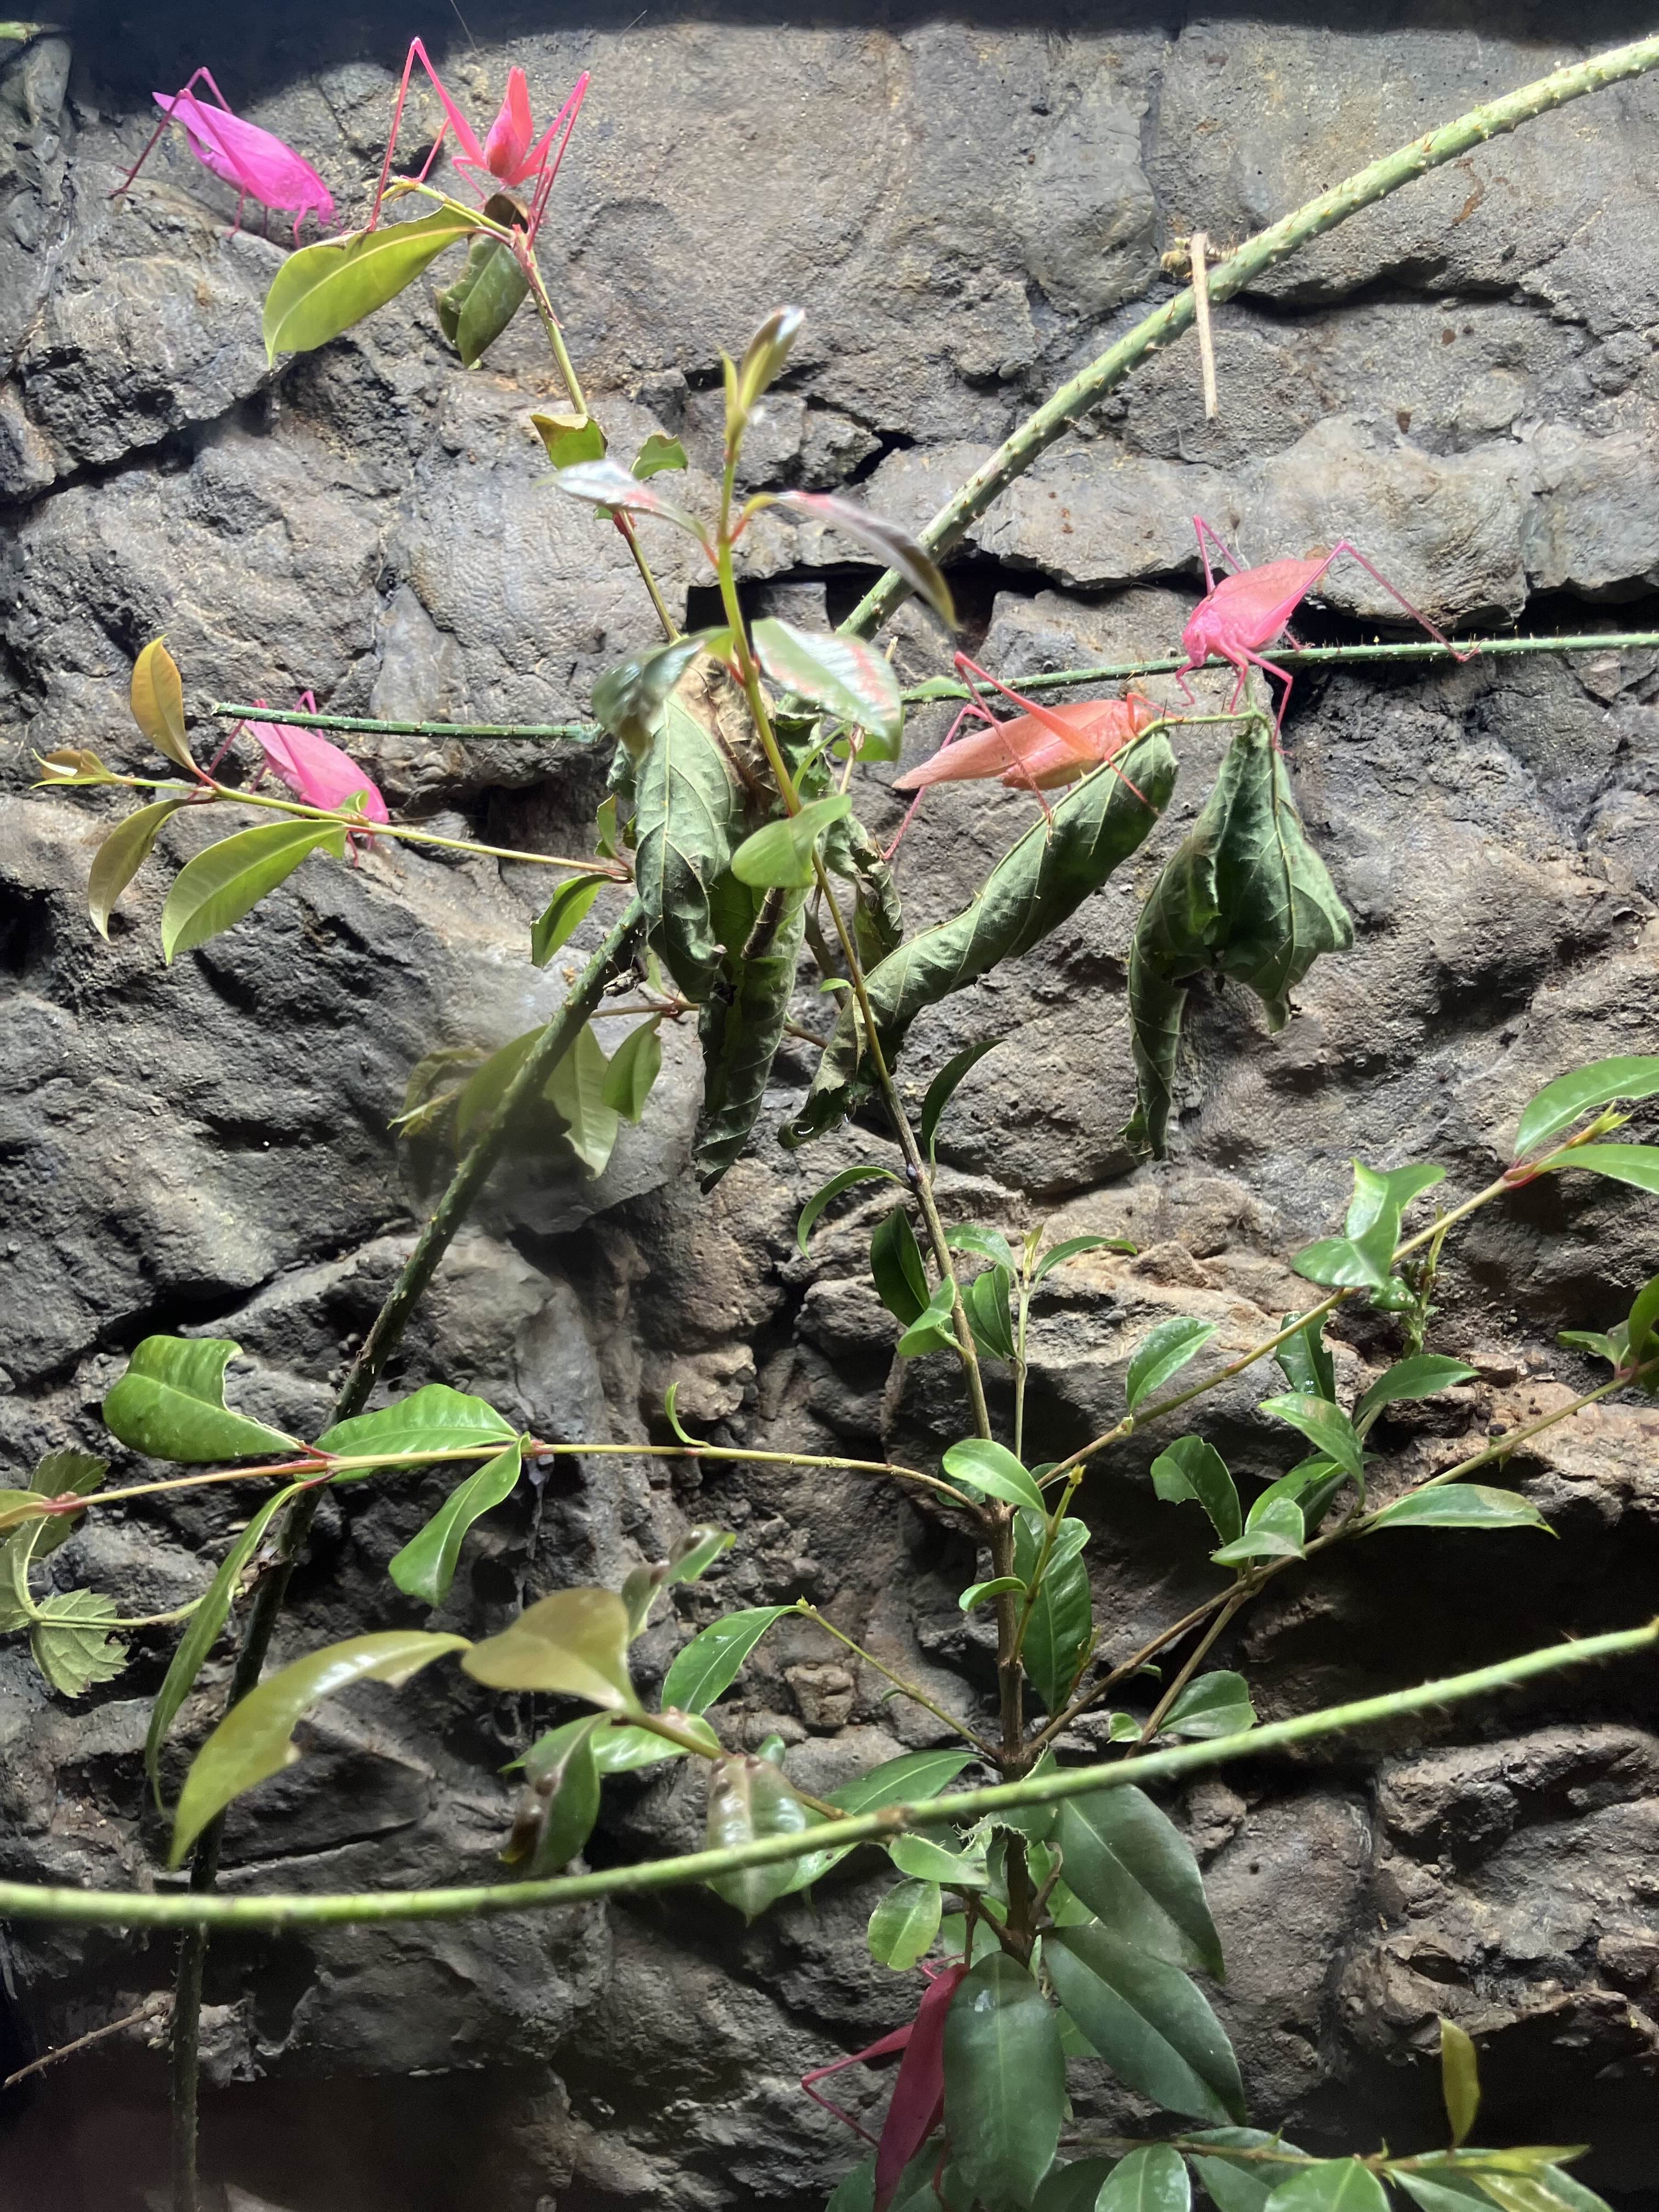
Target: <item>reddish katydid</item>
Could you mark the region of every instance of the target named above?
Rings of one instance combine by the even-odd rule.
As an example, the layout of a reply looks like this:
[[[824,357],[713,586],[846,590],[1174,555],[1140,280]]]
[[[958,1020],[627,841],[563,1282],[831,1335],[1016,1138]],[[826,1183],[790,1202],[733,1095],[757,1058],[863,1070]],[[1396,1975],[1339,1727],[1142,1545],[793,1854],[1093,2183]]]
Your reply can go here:
[[[568,97],[539,141],[535,139],[526,72],[517,65],[508,69],[505,99],[481,145],[470,123],[443,86],[419,37],[411,41],[395,103],[390,137],[368,228],[374,228],[387,185],[413,66],[419,60],[447,116],[416,182],[423,181],[436,160],[448,132],[453,130],[459,150],[452,157],[457,171],[474,172],[484,201],[501,187],[514,187],[533,176],[538,180],[527,215],[526,244],[532,243],[590,81],[586,70],[579,76]]]
[[[1228,711],[1238,708],[1251,666],[1279,678],[1284,684],[1274,728],[1281,728],[1292,679],[1285,670],[1262,657],[1262,651],[1285,634],[1296,607],[1339,557],[1346,555],[1356,560],[1434,640],[1445,646],[1460,663],[1474,656],[1451,647],[1444,635],[1401,593],[1351,542],[1341,538],[1331,549],[1301,560],[1282,560],[1246,570],[1203,517],[1193,517],[1205,573],[1206,593],[1183,629],[1182,642],[1188,660],[1176,672],[1188,701],[1194,697],[1186,677],[1213,657],[1231,664],[1239,674]],[[1238,572],[1214,581],[1206,541],[1212,542]]]
[[[331,226],[336,215],[331,197],[317,171],[275,135],[234,115],[208,68],[198,68],[180,90],[171,96],[156,92],[152,97],[163,113],[138,160],[110,198],[119,198],[128,191],[169,122],[178,122],[185,131],[191,152],[210,172],[239,189],[239,203],[232,235],[240,230],[246,199],[251,197],[268,210],[293,213],[295,246],[307,213],[315,212],[320,228]],[[205,82],[216,107],[197,98],[194,87]]]
[[[875,2141],[860,2124],[815,2090],[812,2084],[845,2068],[900,2051],[903,2052],[877,2151],[875,2182],[875,2212],[884,2212],[904,2169],[942,2124],[944,2106],[944,2033],[949,2006],[968,1969],[963,1964],[938,1971],[923,1964],[921,1970],[930,1979],[914,2021],[860,2051],[804,2075],[799,2085],[809,2096],[867,2142]]]

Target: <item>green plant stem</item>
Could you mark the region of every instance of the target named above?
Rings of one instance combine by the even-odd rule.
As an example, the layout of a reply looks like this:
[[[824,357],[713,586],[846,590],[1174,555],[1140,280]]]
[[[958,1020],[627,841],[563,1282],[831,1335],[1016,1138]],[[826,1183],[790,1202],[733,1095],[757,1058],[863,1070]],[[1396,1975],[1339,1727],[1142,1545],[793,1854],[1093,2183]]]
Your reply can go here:
[[[1249,1585],[1225,1593],[1216,1616],[1205,1634],[1156,1704],[1142,1729],[1138,1743],[1143,1747],[1155,1737],[1165,1717],[1196,1672],[1208,1651],[1254,1592]]]
[[[798,1600],[794,1610],[803,1618],[811,1620],[894,1685],[904,1695],[922,1706],[985,1757],[995,1758],[994,1749],[969,1728],[848,1636],[808,1601]]]
[[[278,709],[254,704],[218,702],[207,710],[214,719],[266,722],[277,726],[295,726],[345,734],[423,737],[474,743],[495,742],[573,741],[592,744],[607,735],[599,723],[584,721],[537,725],[470,724],[380,719]]]
[[[568,996],[564,1006],[521,1064],[491,1116],[460,1163],[370,1329],[335,1402],[331,1425],[360,1413],[416,1307],[492,1170],[520,1114],[535,1099],[575,1038],[611,978],[632,958],[645,928],[638,901],[631,901]],[[198,2137],[200,2006],[209,1921],[190,1923],[178,1963],[170,2060],[171,2169],[174,2212],[198,2212]],[[257,1687],[295,1563],[304,1546],[317,1508],[319,1489],[299,1499],[285,1516],[277,1563],[256,1590],[234,1673],[227,1706],[234,1706]],[[204,1830],[192,1853],[190,1879],[192,1894],[204,1896],[216,1883],[223,1825],[222,1814]]]
[[[1304,246],[1431,170],[1554,107],[1659,65],[1659,37],[1650,37],[1562,69],[1469,112],[1369,165],[1255,236],[1208,270],[1211,306],[1221,304]],[[1194,298],[1190,286],[1168,301],[1063,386],[1024,422],[920,532],[920,543],[935,556],[956,543],[974,520],[1051,445],[1150,356],[1174,343],[1194,321]],[[890,569],[841,625],[846,634],[867,635],[908,595],[903,580]]]
[[[612,520],[627,545],[657,615],[667,642],[673,643],[682,634],[665,601],[640,542],[631,518],[623,509],[615,509]]]
[[[1337,1705],[1225,1738],[1190,1743],[1113,1763],[1055,1770],[1018,1781],[887,1808],[785,1836],[590,1874],[482,1887],[457,1887],[422,1891],[271,1894],[241,1897],[109,1891],[0,1881],[0,1917],[120,1927],[275,1928],[469,1918],[584,1903],[600,1897],[660,1891],[750,1867],[786,1862],[814,1851],[956,1823],[987,1814],[1060,1801],[1093,1790],[1176,1780],[1221,1765],[1508,1691],[1573,1667],[1651,1651],[1659,1646],[1659,1620],[1638,1626],[1540,1649],[1464,1674]]]
[[[626,874],[611,862],[531,853],[514,848],[506,848],[393,824],[367,822],[363,817],[311,805],[210,781],[210,786],[218,799],[281,812],[295,818],[338,825],[362,836],[387,836],[398,841],[455,851],[469,856],[492,857],[523,865],[557,866],[577,874],[596,875],[617,882],[628,881]],[[140,779],[120,779],[125,781],[142,782]]]

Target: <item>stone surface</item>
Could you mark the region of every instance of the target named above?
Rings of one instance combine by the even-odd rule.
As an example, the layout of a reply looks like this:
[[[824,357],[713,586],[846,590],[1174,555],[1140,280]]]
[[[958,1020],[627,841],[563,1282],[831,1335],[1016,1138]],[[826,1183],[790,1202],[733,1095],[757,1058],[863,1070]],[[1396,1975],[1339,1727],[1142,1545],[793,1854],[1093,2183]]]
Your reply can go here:
[[[214,699],[289,699],[302,688],[341,713],[562,723],[585,716],[593,678],[652,633],[626,548],[549,489],[527,414],[564,396],[527,316],[464,376],[443,346],[426,285],[320,354],[266,364],[258,312],[285,228],[228,236],[235,198],[179,142],[126,195],[150,94],[206,57],[228,94],[315,161],[350,221],[365,214],[410,26],[388,3],[274,9],[237,27],[191,6],[119,21],[89,4],[0,65],[0,1450],[14,1482],[43,1449],[100,1443],[97,1407],[128,1352],[156,1330],[228,1335],[234,1401],[314,1433],[415,1233],[422,1192],[389,1133],[410,1067],[437,1047],[491,1048],[546,1016],[616,904],[610,894],[550,969],[525,959],[544,872],[384,842],[353,869],[314,858],[237,929],[164,968],[156,927],[165,887],[215,827],[191,814],[164,830],[107,946],[82,906],[90,856],[119,810],[100,794],[30,793],[31,754],[95,745],[118,769],[149,773],[125,704],[131,657],[165,629],[204,740]],[[924,521],[1030,406],[1168,294],[1158,257],[1193,227],[1242,237],[1374,155],[1581,50],[1647,27],[1620,7],[1247,12],[834,10],[811,23],[628,9],[549,31],[535,10],[440,63],[482,125],[511,60],[540,111],[590,66],[595,80],[550,217],[545,259],[581,374],[626,459],[653,429],[682,436],[688,500],[715,495],[720,354],[781,299],[808,312],[745,459],[744,487],[843,489],[896,518]],[[1454,1199],[1501,1170],[1516,1115],[1543,1082],[1659,1036],[1659,652],[1305,676],[1291,701],[1285,745],[1310,836],[1356,921],[1356,942],[1313,969],[1271,1038],[1243,993],[1194,990],[1177,1080],[1171,1158],[1136,1170],[1119,1134],[1133,1097],[1123,994],[1141,898],[1202,803],[1223,740],[1194,728],[1170,813],[1128,867],[1036,950],[917,1023],[899,1072],[917,1104],[952,1052],[1002,1038],[957,1091],[939,1140],[949,1218],[1129,1238],[1070,1263],[1033,1306],[1028,1437],[1053,1457],[1114,1424],[1132,1348],[1157,1321],[1195,1313],[1215,1323],[1195,1375],[1220,1367],[1306,1298],[1287,1257],[1341,1219],[1352,1156],[1434,1158]],[[1653,622],[1659,586],[1655,82],[1619,88],[1528,126],[1357,217],[1217,313],[1221,410],[1206,421],[1194,353],[1152,360],[988,511],[956,567],[976,657],[1007,678],[1169,651],[1194,601],[1201,513],[1251,561],[1349,538],[1437,622],[1583,630]],[[227,2212],[808,2212],[850,2161],[851,2140],[793,2085],[901,2023],[917,1985],[872,1962],[862,1940],[880,1878],[863,1858],[749,1929],[704,1893],[524,1920],[216,1944],[210,1957],[204,2110]],[[1412,1735],[1232,1768],[1170,1801],[1206,1864],[1231,1968],[1219,1998],[1255,2114],[1317,2148],[1439,2141],[1435,2017],[1476,2037],[1497,2138],[1594,2139],[1585,2172],[1623,2212],[1653,2212],[1659,1749],[1650,1678],[1580,1678],[1526,1700],[1431,1717]],[[390,1370],[392,1388],[442,1377],[552,1442],[668,1443],[663,1393],[717,1442],[924,1463],[963,1431],[943,1363],[896,1367],[867,1240],[893,1200],[872,1184],[848,1194],[801,1258],[794,1221],[835,1170],[885,1156],[853,1126],[793,1158],[773,1143],[815,1056],[799,1037],[781,1053],[753,1155],[702,1200],[685,1171],[699,1077],[695,1040],[665,1030],[667,1065],[598,1185],[542,1150],[497,1177]],[[716,1521],[737,1533],[706,1584],[674,1591],[634,1650],[652,1691],[687,1635],[731,1606],[806,1597],[871,1656],[783,1620],[718,1713],[815,1793],[985,1718],[994,1694],[992,1644],[956,1596],[987,1562],[952,1523],[866,1477],[618,1453],[558,1455],[471,1536],[438,1626],[471,1636],[509,1621],[528,1596],[610,1580]],[[1560,1536],[1395,1535],[1283,1580],[1219,1650],[1272,1717],[1644,1617],[1659,1564],[1659,1413],[1620,1399],[1516,1449],[1498,1479],[1518,1485]],[[238,1808],[228,1836],[227,1886],[308,1889],[490,1880],[514,1795],[501,1769],[548,1723],[540,1702],[480,1698],[453,1668],[337,1699],[305,1724],[305,1758]],[[1652,1206],[1605,1186],[1551,1181],[1482,1215],[1437,1285],[1433,1341],[1478,1370],[1434,1406],[1389,1419],[1389,1480],[1420,1479],[1590,1387],[1559,1329],[1607,1327],[1659,1263]],[[8,1876],[118,1886],[155,1879],[162,1824],[141,1807],[148,1708],[171,1632],[144,1630],[127,1673],[72,1703],[0,1646],[0,1869]],[[130,2212],[164,2172],[162,2062],[136,2031],[44,2075],[4,2114],[0,2204]],[[361,748],[394,806],[499,845],[585,850],[609,763],[602,749],[389,737]],[[1198,1514],[1151,1492],[1156,1433],[1132,1438],[1089,1479],[1089,1554],[1109,1658],[1122,1657],[1215,1585]],[[331,1494],[278,1643],[279,1659],[365,1626],[421,1623],[387,1562],[436,1509],[440,1479]],[[0,2071],[133,2008],[170,1973],[167,1946],[16,1927],[0,1937]],[[84,1579],[159,1613],[188,1602],[242,1520],[234,1487],[136,1500],[55,1555],[62,1586]],[[900,856],[912,927],[950,914],[1033,815],[1029,799],[979,787],[933,791]],[[855,541],[820,525],[757,517],[743,550],[756,606],[806,623],[839,614],[871,577]],[[701,1783],[678,1765],[618,1779],[592,1861],[695,1847]],[[1245,1376],[1204,1401],[1203,1424],[1248,1488],[1296,1456]],[[1339,565],[1304,616],[1314,637],[1394,630],[1401,611],[1360,568]],[[648,538],[666,597],[712,619],[709,576],[687,541]],[[180,1718],[165,1778],[174,1788],[230,1674],[222,1642]],[[893,627],[903,672],[949,665],[937,626],[904,610]],[[1340,1332],[1339,1374],[1358,1389],[1392,1348],[1384,1328]],[[1073,2069],[1080,2116],[1139,2125],[1145,2110]],[[439,112],[417,85],[403,155],[424,156]],[[879,836],[902,819],[878,769],[860,810]],[[938,742],[950,710],[913,714],[906,763]],[[842,2076],[848,2109],[872,2117],[884,2081]],[[826,1002],[804,981],[798,1023],[821,1031]]]

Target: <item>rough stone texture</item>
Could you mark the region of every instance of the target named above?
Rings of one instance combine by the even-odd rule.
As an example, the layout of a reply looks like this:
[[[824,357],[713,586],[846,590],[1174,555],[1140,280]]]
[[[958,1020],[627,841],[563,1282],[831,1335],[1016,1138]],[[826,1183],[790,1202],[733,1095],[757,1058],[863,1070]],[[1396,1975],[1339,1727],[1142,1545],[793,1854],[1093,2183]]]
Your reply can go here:
[[[10,1467],[100,1435],[96,1407],[133,1342],[155,1328],[233,1334],[238,1400],[296,1428],[315,1424],[408,1247],[419,1195],[386,1133],[411,1064],[435,1045],[495,1045],[544,1017],[610,903],[550,971],[522,957],[543,884],[531,870],[386,848],[350,870],[314,860],[245,925],[167,970],[155,924],[168,878],[205,834],[194,818],[164,832],[110,948],[82,903],[89,858],[115,810],[93,797],[28,795],[29,753],[89,743],[140,769],[124,708],[133,652],[165,629],[193,707],[310,687],[345,713],[540,721],[579,717],[595,676],[650,633],[621,542],[538,483],[541,450],[525,426],[556,383],[527,318],[463,376],[421,291],[322,354],[268,368],[258,313],[282,246],[227,232],[234,200],[180,147],[161,155],[131,195],[106,198],[149,130],[145,100],[204,59],[360,214],[376,169],[402,36],[389,7],[269,9],[239,27],[186,7],[119,22],[90,3],[0,70],[0,964],[5,975],[0,1442]],[[1632,10],[1237,10],[1176,24],[1149,8],[957,19],[851,6],[806,24],[659,15],[549,33],[526,12],[453,47],[452,81],[482,120],[509,58],[539,102],[596,73],[572,157],[559,181],[548,264],[571,343],[615,444],[684,436],[689,497],[712,494],[719,354],[770,306],[809,312],[793,368],[758,426],[748,482],[851,488],[889,513],[921,519],[1020,416],[1159,295],[1176,236],[1201,222],[1213,238],[1272,220],[1362,160],[1560,59],[1648,27]],[[1139,1334],[1195,1312],[1215,1322],[1214,1366],[1274,1327],[1300,1294],[1285,1256],[1340,1216],[1351,1158],[1443,1161],[1460,1196],[1490,1180],[1525,1097],[1574,1062],[1650,1049],[1659,1032],[1659,654],[1304,678],[1286,742],[1314,837],[1358,933],[1352,953],[1315,967],[1276,1039],[1243,994],[1196,990],[1189,1004],[1171,1159],[1134,1173],[1118,1139],[1130,1101],[1124,962],[1138,901],[1200,803],[1218,753],[1212,732],[1185,739],[1168,820],[1118,880],[1022,960],[919,1022],[901,1073],[917,1101],[946,1054],[990,1034],[1010,1038],[968,1079],[945,1131],[943,1187],[954,1218],[1130,1237],[1055,1277],[1038,1301],[1030,1410],[1033,1449],[1055,1454],[1110,1424]],[[1205,513],[1249,559],[1350,536],[1437,619],[1575,628],[1652,621],[1659,582],[1658,84],[1627,86],[1544,119],[1355,220],[1218,315],[1220,417],[1206,423],[1191,350],[1148,367],[989,511],[958,571],[970,639],[1016,680],[1036,669],[1166,651],[1193,602],[1191,516]],[[392,1936],[281,1936],[215,1948],[207,2034],[210,2169],[232,2212],[611,2212],[611,2208],[811,2208],[848,2160],[844,2136],[793,2087],[805,2069],[897,2025],[915,1989],[862,1945],[878,1881],[862,1862],[749,1931],[707,1897]],[[1410,1736],[1230,1770],[1176,1805],[1212,1884],[1231,1972],[1221,2000],[1258,2117],[1317,2146],[1437,2141],[1437,2013],[1480,2044],[1492,2134],[1595,2140],[1583,2171],[1627,2212],[1658,2205],[1659,1938],[1653,1873],[1659,1765],[1650,1673],[1434,1719]],[[798,1041],[781,1057],[755,1154],[702,1202],[684,1173],[698,1078],[694,1046],[671,1030],[669,1068],[596,1188],[556,1159],[503,1177],[452,1255],[391,1380],[443,1376],[546,1436],[641,1443],[664,1435],[662,1395],[678,1380],[681,1412],[721,1440],[773,1449],[936,1452],[963,1413],[939,1362],[896,1376],[866,1267],[869,1231],[889,1201],[860,1193],[795,1252],[799,1206],[837,1167],[880,1155],[854,1127],[792,1160],[771,1141],[811,1073]],[[970,1545],[930,1513],[807,1471],[560,1459],[471,1537],[441,1626],[485,1633],[547,1587],[614,1578],[694,1520],[738,1534],[707,1588],[680,1591],[636,1649],[648,1687],[715,1607],[806,1595],[949,1711],[982,1714],[993,1686],[989,1645],[955,1595],[976,1569]],[[1384,1540],[1317,1576],[1286,1577],[1224,1649],[1272,1717],[1650,1612],[1659,1560],[1659,1415],[1617,1401],[1516,1454],[1511,1478],[1561,1540],[1519,1536]],[[543,1717],[529,1700],[488,1704],[447,1671],[341,1700],[310,1725],[307,1759],[237,1810],[228,1849],[232,1887],[488,1880],[512,1800],[500,1771]],[[1589,1371],[1553,1342],[1562,1326],[1602,1327],[1659,1262],[1651,1205],[1580,1182],[1538,1185],[1480,1218],[1442,1281],[1435,1341],[1476,1366],[1476,1381],[1382,1431],[1403,1482],[1583,1387]],[[0,1651],[0,1867],[9,1876],[126,1884],[153,1878],[162,1840],[139,1752],[166,1634],[145,1632],[118,1680],[71,1705],[46,1693],[25,1657]],[[47,2075],[10,2107],[0,2203],[127,2212],[161,2172],[161,2063],[136,2033]],[[763,1644],[720,1714],[738,1744],[778,1734],[792,1772],[821,1790],[943,1730],[803,1622]],[[578,746],[384,739],[363,756],[397,805],[502,842],[579,849],[599,802],[603,757]],[[1195,1520],[1157,1504],[1135,1438],[1090,1479],[1090,1556],[1113,1656],[1212,1587]],[[331,1497],[296,1586],[278,1656],[353,1630],[420,1620],[385,1565],[434,1508],[437,1480]],[[131,2008],[169,1974],[169,1948],[17,1929],[0,1942],[0,2056],[15,2063]],[[98,1519],[56,1555],[59,1580],[119,1589],[125,1610],[187,1602],[238,1522],[234,1492],[147,1502]],[[970,788],[933,793],[903,854],[913,924],[948,913],[1024,824],[1018,796]],[[774,609],[820,620],[869,577],[845,538],[763,517],[745,574]],[[700,1786],[676,1768],[614,1784],[592,1856],[687,1848],[702,1832]],[[1204,1425],[1243,1477],[1287,1463],[1248,1380],[1206,1401]],[[1358,569],[1335,570],[1314,635],[1393,619]],[[1381,1325],[1344,1328],[1340,1369],[1355,1386],[1389,1356]],[[227,1644],[185,1711],[173,1783],[229,1671]],[[941,665],[937,632],[907,611],[895,627],[912,674]],[[677,605],[707,579],[672,539],[651,541]],[[1079,2114],[1117,2125],[1140,2114],[1076,2069]],[[405,150],[419,157],[436,104],[413,95]],[[937,741],[940,710],[918,714],[906,756]],[[878,2111],[882,2085],[845,2076],[853,2106]],[[899,808],[875,787],[863,811],[879,833]]]

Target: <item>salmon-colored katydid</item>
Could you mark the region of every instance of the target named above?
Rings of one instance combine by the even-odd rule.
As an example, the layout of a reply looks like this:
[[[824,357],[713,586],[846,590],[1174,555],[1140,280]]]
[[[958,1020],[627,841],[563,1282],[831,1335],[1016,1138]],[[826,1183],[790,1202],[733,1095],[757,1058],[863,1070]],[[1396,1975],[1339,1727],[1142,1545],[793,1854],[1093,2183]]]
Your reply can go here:
[[[110,198],[119,198],[128,191],[169,122],[178,122],[185,131],[191,152],[210,172],[237,188],[240,200],[231,235],[240,230],[246,199],[251,198],[267,210],[293,214],[295,246],[307,213],[315,213],[320,228],[331,226],[336,215],[332,198],[317,171],[275,135],[234,115],[207,67],[198,69],[176,94],[152,94],[163,114],[137,161]],[[197,85],[204,83],[216,107],[197,97]]]
[[[441,82],[419,38],[411,42],[395,102],[390,137],[368,228],[374,228],[386,187],[413,68],[418,60],[439,99],[447,117],[416,181],[423,181],[437,159],[447,136],[453,130],[458,150],[451,156],[457,171],[472,173],[475,187],[485,200],[501,187],[515,188],[533,177],[537,180],[525,226],[526,243],[532,243],[590,81],[588,72],[580,74],[568,97],[539,141],[536,141],[526,73],[520,66],[509,67],[503,104],[481,144],[472,127]]]
[[[930,1978],[915,2020],[859,2052],[841,2058],[802,2077],[800,2086],[806,2094],[866,2141],[875,2141],[860,2124],[815,2090],[812,2084],[846,2068],[900,2051],[903,2052],[877,2151],[874,2202],[878,2212],[884,2212],[906,2166],[942,2124],[944,2107],[944,2039],[946,2014],[968,1967],[961,1964],[939,1971],[923,1964],[921,1971]]]
[[[1285,633],[1295,609],[1339,557],[1352,557],[1437,641],[1445,646],[1460,663],[1474,656],[1453,648],[1443,633],[1404,597],[1350,541],[1342,538],[1328,550],[1299,560],[1286,559],[1246,570],[1202,516],[1193,517],[1205,574],[1206,594],[1188,622],[1181,640],[1188,660],[1176,673],[1188,700],[1194,696],[1186,676],[1214,657],[1231,664],[1239,673],[1228,712],[1238,708],[1251,667],[1279,678],[1284,685],[1274,727],[1281,727],[1292,680],[1287,671],[1263,658],[1263,652]],[[1209,543],[1240,571],[1216,582],[1210,565]]]

